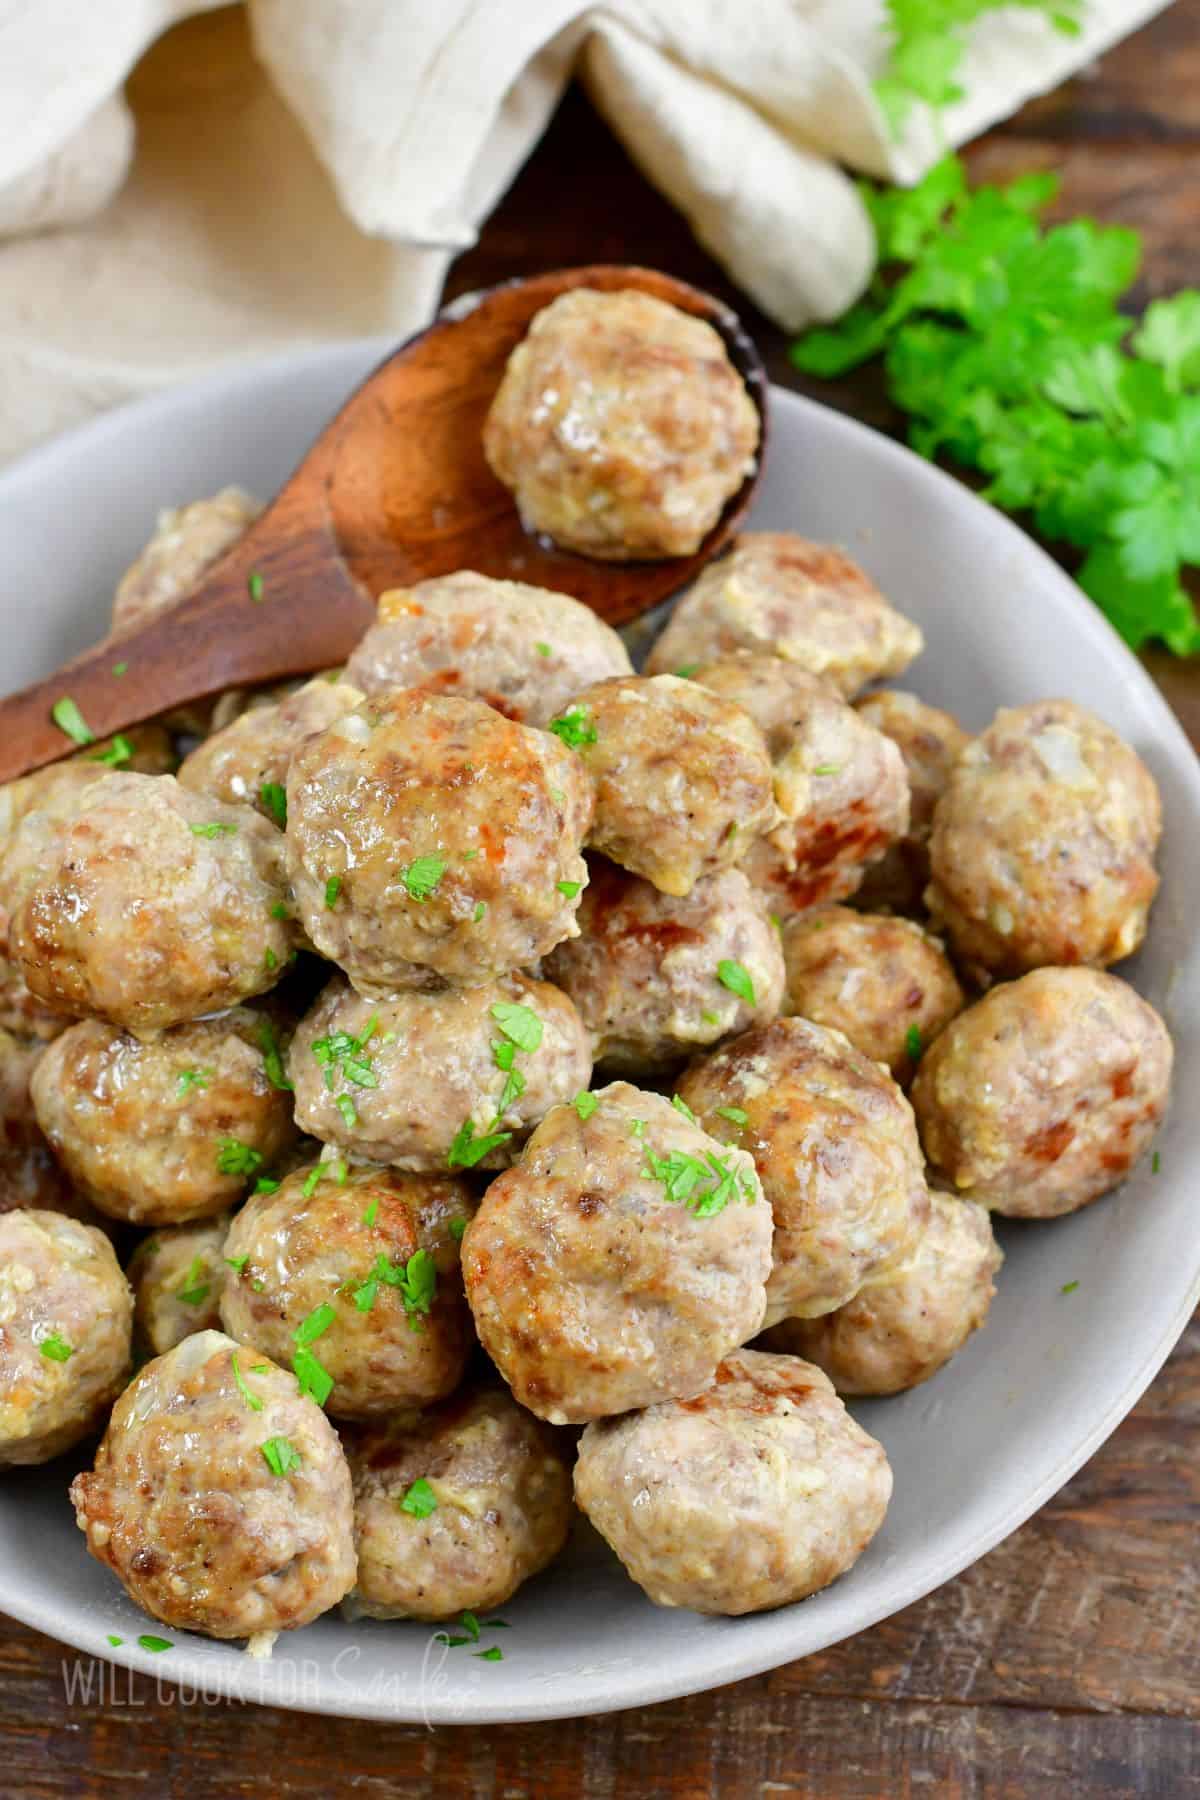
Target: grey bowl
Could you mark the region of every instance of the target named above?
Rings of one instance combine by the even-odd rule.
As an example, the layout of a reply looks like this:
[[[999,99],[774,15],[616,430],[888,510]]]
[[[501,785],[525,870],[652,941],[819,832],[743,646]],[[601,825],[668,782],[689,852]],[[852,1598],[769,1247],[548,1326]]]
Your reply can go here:
[[[70,1467],[6,1475],[0,1488],[0,1599],[8,1612],[86,1653],[152,1672],[203,1692],[367,1718],[481,1722],[587,1715],[711,1688],[824,1648],[906,1606],[971,1563],[1035,1511],[1114,1429],[1157,1371],[1190,1315],[1200,1288],[1200,1116],[1178,1100],[1160,1138],[1161,1173],[1144,1164],[1121,1191],[1072,1219],[1004,1231],[1007,1260],[989,1325],[945,1372],[913,1394],[854,1408],[885,1445],[895,1469],[895,1499],[882,1532],[850,1575],[807,1603],[728,1622],[654,1608],[624,1576],[603,1545],[582,1527],[566,1558],[503,1609],[511,1627],[483,1637],[504,1647],[500,1663],[439,1646],[425,1627],[326,1619],[278,1644],[269,1662],[183,1633],[160,1655],[136,1647],[139,1634],[155,1630],[84,1550],[65,1491]],[[980,728],[999,705],[1064,694],[1095,709],[1136,746],[1160,781],[1167,815],[1163,879],[1147,950],[1125,972],[1167,1015],[1177,1040],[1177,1097],[1200,1087],[1200,774],[1184,734],[1142,669],[1068,579],[1022,533],[954,482],[866,428],[782,391],[774,396],[774,444],[752,523],[843,543],[924,629],[929,646],[907,683]],[[320,349],[234,371],[112,414],[40,451],[0,477],[0,557],[8,622],[0,665],[0,689],[29,681],[103,632],[114,581],[151,530],[157,509],[238,481],[265,496],[278,486],[321,425],[387,346],[371,343]]]

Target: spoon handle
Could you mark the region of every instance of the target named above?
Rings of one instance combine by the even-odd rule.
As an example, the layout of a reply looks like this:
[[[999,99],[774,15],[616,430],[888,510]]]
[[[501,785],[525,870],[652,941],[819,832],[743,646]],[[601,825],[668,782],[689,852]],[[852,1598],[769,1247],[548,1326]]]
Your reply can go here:
[[[160,614],[138,629],[108,639],[32,686],[0,699],[0,782],[7,782],[70,753],[73,740],[54,721],[52,710],[61,699],[72,699],[88,729],[97,740],[188,701],[227,689],[332,667],[344,661],[375,616],[374,602],[347,571],[327,524],[314,524],[309,507],[289,530],[290,494],[287,488],[241,540],[206,573],[181,607]]]

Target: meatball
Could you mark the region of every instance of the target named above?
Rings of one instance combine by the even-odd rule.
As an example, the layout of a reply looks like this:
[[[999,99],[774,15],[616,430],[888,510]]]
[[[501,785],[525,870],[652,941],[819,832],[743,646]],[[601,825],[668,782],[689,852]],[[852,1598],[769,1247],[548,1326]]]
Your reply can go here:
[[[517,722],[544,726],[584,687],[609,677],[633,673],[623,640],[588,607],[562,594],[465,570],[383,593],[378,604],[378,621],[366,634],[348,663],[347,676],[368,694],[416,686],[474,696]]]
[[[775,1219],[774,1262],[767,1288],[767,1324],[789,1316],[815,1317],[845,1304],[865,1282],[894,1269],[908,1256],[929,1215],[929,1201],[912,1109],[893,1080],[837,1032],[795,1017],[749,1031],[691,1066],[679,1084],[680,1096],[714,1137],[750,1152]]]
[[[50,766],[0,788],[0,917],[3,951],[9,953],[12,915],[49,862],[57,857],[66,829],[88,809],[93,794],[114,779],[108,771],[86,762],[71,760]],[[13,970],[12,977],[27,995],[19,970]],[[10,1028],[23,1031],[19,1011]],[[36,1007],[39,1003],[29,995],[29,1006]],[[53,1028],[43,1034],[54,1036]],[[23,1007],[18,994],[17,1005]]]
[[[285,916],[286,892],[281,839],[268,823],[249,809],[190,793],[172,778],[115,773],[86,793],[86,810],[63,830],[57,846],[20,900],[11,921],[11,951],[33,994],[71,1014],[98,1017],[143,1036],[231,1005],[273,986],[290,952],[293,932]]]
[[[489,1169],[507,1167],[525,1137],[551,1107],[589,1086],[592,1064],[587,1033],[571,1001],[559,989],[521,974],[478,987],[434,993],[411,993],[376,1002],[364,1001],[342,977],[331,982],[299,1027],[288,1058],[299,1124],[321,1141],[339,1146],[359,1157],[411,1171],[440,1172],[460,1162]],[[492,1148],[479,1153],[484,1138],[493,1139]]]
[[[709,1380],[722,1357],[761,1328],[772,1226],[749,1156],[723,1150],[685,1114],[661,1097],[618,1082],[572,1106],[555,1107],[532,1135],[517,1165],[491,1183],[463,1244],[467,1294],[484,1347],[524,1406],[554,1423],[579,1423],[667,1398],[696,1394]]]
[[[42,1463],[72,1447],[95,1427],[129,1376],[133,1299],[107,1237],[98,1229],[54,1211],[27,1209],[0,1213],[0,1466]]]
[[[939,941],[906,919],[859,913],[839,906],[818,907],[791,920],[782,935],[787,974],[785,1012],[842,1032],[865,1056],[887,1065],[896,1081],[907,1087],[923,1049],[965,1005],[965,997]]]
[[[693,1399],[665,1401],[637,1414],[589,1425],[582,1438],[575,1473],[575,1499],[636,1581],[657,1605],[686,1607],[702,1613],[740,1615],[798,1601],[830,1584],[851,1567],[882,1525],[893,1485],[885,1450],[852,1420],[822,1371],[796,1358],[744,1350],[725,1359],[710,1386]]]
[[[336,1433],[317,1405],[298,1391],[295,1379],[252,1346],[236,1343],[215,1330],[195,1334],[147,1365],[120,1397],[91,1471],[79,1474],[70,1487],[77,1520],[92,1556],[115,1572],[136,1604],[166,1625],[222,1638],[241,1638],[303,1626],[338,1603],[354,1583],[355,1569],[351,1476]]]
[[[404,1175],[378,1168],[324,1162],[288,1175],[275,1192],[253,1195],[233,1222],[224,1247],[233,1275],[224,1285],[220,1305],[224,1326],[233,1336],[260,1344],[280,1361],[295,1359],[296,1373],[338,1418],[372,1418],[400,1408],[425,1406],[450,1394],[460,1380],[472,1342],[459,1265],[459,1241],[474,1200],[464,1180],[448,1175]]]
[[[803,1357],[825,1371],[839,1393],[854,1395],[889,1395],[915,1387],[937,1373],[985,1322],[995,1290],[993,1279],[1003,1260],[984,1206],[935,1191],[931,1195],[931,1215],[911,1257],[890,1274],[864,1287],[847,1305],[816,1320],[786,1319],[767,1333],[769,1348]]]
[[[979,979],[1018,975],[1041,965],[1108,964],[1131,954],[1142,941],[1158,879],[1152,862],[1162,823],[1157,784],[1135,751],[1103,722],[1071,701],[1051,700],[1000,711],[990,727],[964,751],[937,806],[930,845],[931,879],[925,898],[934,919],[946,928],[955,952]]]
[[[401,989],[478,985],[531,964],[576,930],[575,912],[586,871],[580,849],[594,810],[590,785],[580,760],[550,734],[506,720],[479,701],[412,690],[378,696],[298,748],[288,776],[288,853],[302,922],[317,950],[340,964],[359,993],[386,998]]]
[[[241,1007],[217,1017],[178,1027],[147,1043],[100,1021],[80,1021],[47,1047],[33,1074],[31,1092],[39,1125],[77,1188],[105,1215],[138,1224],[169,1225],[216,1214],[240,1199],[257,1170],[264,1173],[297,1136],[274,1023],[267,1014]]]
[[[184,599],[206,570],[238,541],[263,510],[260,503],[241,489],[231,485],[214,496],[160,512],[155,533],[120,580],[114,597],[112,621],[114,632],[122,633],[146,624]]]
[[[557,947],[543,963],[543,972],[571,995],[591,1039],[594,1057],[611,1070],[634,1075],[660,1074],[678,1066],[688,1055],[754,1023],[768,1022],[779,1013],[785,973],[779,937],[768,916],[765,903],[740,871],[731,868],[698,881],[686,898],[667,896],[647,882],[593,856],[579,914],[581,936]]]
[[[924,890],[929,878],[929,844],[935,808],[950,778],[951,772],[971,738],[951,714],[928,704],[912,694],[894,689],[865,694],[855,705],[860,717],[895,743],[904,759],[910,794],[909,829],[865,875],[855,903],[871,910],[888,910],[913,914],[922,914]]]
[[[38,1207],[89,1218],[90,1209],[74,1195],[54,1158],[37,1121],[30,1094],[30,1081],[44,1047],[40,1042],[21,1041],[0,1028],[0,1214],[17,1208]]]
[[[362,704],[363,694],[345,680],[321,676],[260,706],[245,711],[198,746],[180,765],[178,780],[183,787],[231,802],[245,802],[282,827],[286,816],[283,790],[293,752],[306,737],[321,731]]]
[[[650,680],[634,677],[604,682],[584,691],[552,728],[577,747],[595,786],[596,806],[589,844],[669,895],[686,896],[698,880],[738,861],[750,839],[776,822],[770,761],[761,732],[741,708],[671,675]]]
[[[222,1286],[230,1272],[222,1251],[231,1216],[224,1213],[197,1223],[170,1228],[140,1242],[126,1270],[134,1293],[134,1327],[136,1344],[148,1356],[161,1356],[194,1333],[218,1328],[220,1322],[219,1305]]]
[[[617,560],[692,555],[753,469],[760,436],[758,413],[712,325],[638,291],[601,292],[576,287],[536,314],[525,338],[513,351],[485,423],[482,448],[495,475],[513,493],[525,528],[592,557]]]
[[[352,1433],[347,1446],[354,1484],[358,1580],[347,1609],[369,1617],[441,1620],[462,1612],[496,1608],[556,1557],[565,1542],[573,1509],[568,1459],[557,1435],[496,1386],[462,1393],[423,1413],[398,1414],[384,1424]]]
[[[899,675],[923,649],[923,636],[915,624],[894,610],[863,570],[840,551],[789,533],[740,533],[729,553],[708,566],[680,601],[646,662],[648,674],[719,660],[738,648],[771,653],[825,679],[844,696],[851,697],[870,681]]]
[[[1017,1217],[1051,1217],[1077,1210],[1116,1186],[1147,1147],[1166,1109],[1173,1057],[1171,1038],[1157,1012],[1120,978],[1084,968],[1044,969],[998,986],[948,1025],[923,1058],[911,1096],[929,1162],[957,1189],[1001,1213]]]

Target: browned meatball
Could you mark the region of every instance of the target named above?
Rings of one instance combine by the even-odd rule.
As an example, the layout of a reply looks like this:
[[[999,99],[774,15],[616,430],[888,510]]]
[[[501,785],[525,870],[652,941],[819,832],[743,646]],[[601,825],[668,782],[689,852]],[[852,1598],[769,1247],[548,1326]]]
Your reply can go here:
[[[503,1388],[488,1387],[460,1394],[423,1413],[399,1414],[380,1426],[352,1433],[347,1444],[354,1484],[358,1579],[346,1610],[371,1617],[442,1620],[462,1612],[496,1608],[508,1600],[522,1583],[551,1563],[565,1542],[572,1512],[570,1467],[560,1435],[519,1406]]]
[[[323,730],[361,704],[364,695],[347,681],[321,676],[296,689],[246,711],[207,738],[181,764],[178,777],[181,785],[196,792],[211,794],[223,800],[248,804],[282,827],[286,818],[284,786],[293,753],[305,738]]]
[[[169,1626],[227,1639],[291,1629],[307,1624],[338,1603],[352,1585],[355,1573],[351,1484],[348,1466],[333,1427],[287,1372],[267,1360],[256,1346],[235,1343],[214,1330],[194,1334],[144,1368],[120,1397],[91,1471],[79,1474],[70,1487],[77,1521],[93,1557],[114,1571],[137,1605]]]
[[[365,1001],[341,977],[330,984],[298,1028],[289,1057],[298,1123],[323,1142],[340,1146],[359,1158],[412,1171],[441,1171],[456,1166],[508,1167],[525,1137],[551,1107],[588,1087],[592,1065],[587,1033],[571,1001],[556,987],[520,974],[479,987],[400,995],[391,1000]]]
[[[661,1097],[618,1082],[572,1106],[555,1107],[535,1131],[516,1166],[493,1181],[464,1240],[463,1263],[468,1296],[483,1345],[523,1405],[555,1423],[576,1423],[701,1390],[725,1354],[760,1329],[770,1258],[771,1222],[748,1156],[720,1149],[690,1118]]]
[[[1167,1104],[1173,1056],[1171,1039],[1158,1013],[1119,978],[1090,969],[1046,969],[997,987],[953,1021],[929,1049],[913,1086],[913,1103],[927,1157],[951,1185],[999,1212],[1020,1217],[1051,1217],[1079,1209],[1117,1185],[1148,1146]]]
[[[231,1335],[260,1344],[280,1362],[292,1362],[302,1383],[338,1418],[370,1418],[442,1399],[459,1384],[472,1338],[459,1267],[459,1239],[474,1202],[466,1182],[448,1175],[402,1175],[389,1170],[326,1161],[288,1175],[275,1192],[253,1195],[233,1221],[224,1249],[234,1277],[226,1281],[221,1298],[222,1322]]]
[[[960,756],[936,810],[930,847],[932,878],[925,898],[935,921],[946,929],[955,952],[981,981],[1049,965],[1105,965],[1131,954],[1141,943],[1158,880],[1153,861],[1161,827],[1161,806],[1155,781],[1134,750],[1098,718],[1068,700],[1051,700],[1000,711],[990,727]]]
[[[963,1007],[966,999],[939,941],[906,919],[858,913],[846,907],[818,907],[791,920],[783,932],[783,948],[787,971],[785,1011],[842,1032],[865,1055],[888,1066],[896,1081],[907,1087],[923,1049]]]
[[[368,694],[416,686],[474,696],[513,720],[544,727],[584,686],[609,677],[633,673],[623,640],[588,607],[563,594],[465,570],[383,593],[378,604],[378,622],[369,629],[350,659],[346,675]]]
[[[779,658],[744,652],[696,671],[696,681],[745,709],[762,730],[772,757],[774,790],[781,818],[775,827],[749,845],[740,861],[749,877],[767,896],[777,916],[789,917],[821,901],[845,897],[857,888],[866,870],[908,829],[909,799],[903,760],[895,745],[860,719],[825,683]]]
[[[713,326],[644,293],[576,288],[539,312],[510,358],[484,427],[484,454],[498,478],[513,491],[525,528],[592,557],[615,559],[682,556],[694,552],[753,468],[759,440],[758,413]]]
[[[713,1137],[751,1153],[775,1220],[772,1273],[768,1285],[767,1324],[789,1316],[815,1317],[845,1304],[865,1282],[895,1267],[908,1255],[930,1212],[913,1112],[895,1082],[837,1032],[795,1017],[754,1029],[692,1065],[679,1084],[679,1093]]]
[[[19,1040],[0,1028],[0,1214],[20,1207],[37,1207],[91,1218],[90,1209],[73,1191],[59,1167],[38,1124],[30,1094],[30,1081],[44,1047],[40,1041]]]
[[[383,997],[405,988],[478,985],[530,964],[576,930],[575,911],[586,870],[579,850],[593,814],[591,787],[579,759],[552,735],[506,720],[482,702],[412,690],[378,696],[298,748],[288,774],[288,852],[302,924],[318,950],[341,965],[360,994]]]
[[[87,810],[93,792],[113,778],[109,771],[84,762],[72,760],[49,766],[15,782],[0,787],[0,922],[2,947],[6,958],[10,955],[11,920],[22,899],[58,854],[66,828]],[[37,1034],[51,1037],[63,1027],[64,1018],[45,1011],[28,989],[19,969],[10,964],[5,976],[5,986],[12,989],[14,1012],[9,1028],[19,1031],[36,1029],[21,1022],[26,1012],[46,1022]]]
[[[237,1201],[260,1170],[264,1175],[296,1136],[275,1025],[267,1013],[241,1008],[180,1027],[146,1043],[99,1021],[80,1021],[47,1047],[31,1081],[38,1123],[77,1188],[105,1215],[141,1224],[168,1225],[213,1215]]]
[[[686,898],[672,897],[599,857],[592,857],[579,915],[581,936],[555,948],[542,967],[572,998],[591,1037],[595,1058],[612,1070],[632,1075],[662,1073],[676,1067],[691,1053],[727,1035],[778,1015],[785,973],[779,935],[768,916],[765,902],[740,871],[732,869],[701,879]]]
[[[577,1502],[653,1602],[712,1614],[741,1615],[798,1601],[826,1586],[850,1568],[879,1529],[890,1498],[893,1478],[883,1448],[851,1419],[823,1372],[795,1358],[742,1350],[724,1360],[713,1383],[694,1399],[666,1401],[641,1412],[587,1426],[574,1476]]]
[[[213,563],[236,543],[262,512],[261,504],[239,487],[230,486],[213,496],[159,512],[155,533],[119,582],[113,602],[113,629],[119,633],[141,626],[179,603]]]
[[[286,892],[281,839],[254,811],[186,792],[173,778],[114,773],[86,793],[86,809],[67,826],[17,906],[11,922],[11,948],[32,993],[69,1013],[99,1017],[143,1036],[237,1003],[274,985],[291,950],[293,931],[285,916]],[[16,834],[19,841],[35,822],[26,816]]]
[[[200,1222],[164,1229],[141,1241],[130,1260],[127,1273],[135,1297],[134,1324],[136,1346],[147,1356],[160,1356],[196,1332],[219,1328],[221,1289],[230,1272],[223,1253],[231,1215],[224,1213]]]
[[[666,893],[684,897],[701,878],[736,863],[753,837],[776,822],[770,762],[762,734],[743,710],[688,681],[664,675],[653,680],[634,677],[604,682],[584,691],[552,728],[577,748],[595,786],[596,804],[589,845]]]
[[[75,1445],[95,1427],[128,1378],[133,1300],[107,1238],[100,1230],[57,1212],[26,1209],[0,1213],[0,1466],[42,1463]]]
[[[948,783],[951,772],[971,738],[952,715],[901,690],[883,690],[865,695],[856,702],[856,710],[865,721],[896,743],[904,760],[910,792],[909,830],[866,873],[855,903],[870,910],[889,910],[917,915],[924,912],[924,891],[929,878],[929,844],[935,808]]]
[[[984,1206],[935,1191],[931,1193],[931,1216],[911,1256],[895,1270],[862,1288],[846,1306],[815,1320],[786,1319],[769,1331],[765,1339],[770,1349],[801,1356],[825,1371],[840,1394],[889,1395],[915,1387],[933,1376],[961,1349],[971,1334],[985,1323],[995,1289],[993,1279],[1003,1260]]]
[[[650,674],[716,661],[741,648],[774,654],[826,680],[845,696],[852,696],[870,681],[899,675],[924,647],[919,627],[894,610],[860,567],[838,550],[789,533],[751,533],[739,534],[732,551],[707,567],[680,601],[645,665]]]

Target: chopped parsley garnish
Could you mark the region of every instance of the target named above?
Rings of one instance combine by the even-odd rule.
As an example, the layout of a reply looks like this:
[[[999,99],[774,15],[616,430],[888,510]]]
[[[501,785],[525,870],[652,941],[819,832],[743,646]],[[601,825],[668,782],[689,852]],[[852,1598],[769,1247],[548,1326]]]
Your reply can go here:
[[[839,773],[842,765],[838,764],[824,763],[814,767],[812,771],[814,775],[822,777],[829,776],[833,776]]]
[[[341,877],[334,876],[327,880],[324,892],[324,905],[326,910],[333,910],[341,890]]]
[[[723,986],[737,997],[752,1006],[756,1004],[755,992],[752,979],[748,971],[740,961],[724,959],[717,964],[717,978]]]
[[[741,1108],[734,1106],[726,1106],[716,1109],[717,1116],[723,1118],[739,1127],[744,1127],[748,1122],[748,1114]]]
[[[596,743],[598,736],[596,728],[586,710],[579,706],[572,706],[560,717],[549,722],[548,729],[569,747],[578,750]]]
[[[1151,1161],[1151,1172],[1155,1174],[1159,1173],[1161,1166],[1161,1159],[1159,1150],[1154,1150]]]
[[[379,1202],[377,1196],[373,1196],[365,1208],[362,1217],[362,1224],[367,1228],[373,1228],[377,1221]]]
[[[257,1413],[263,1409],[263,1399],[252,1392],[247,1385],[238,1363],[236,1350],[231,1353],[231,1366],[237,1388],[248,1408]]]
[[[668,1201],[683,1205],[698,1218],[710,1217],[720,1212],[740,1191],[744,1199],[753,1201],[754,1195],[747,1178],[728,1166],[722,1159],[709,1153],[701,1157],[673,1149],[667,1157],[659,1157],[647,1148],[647,1166],[643,1173],[662,1183]]]
[[[401,870],[400,879],[412,900],[423,902],[432,896],[439,886],[447,866],[445,859],[437,856],[421,856]]]
[[[511,1140],[512,1131],[492,1131],[476,1137],[474,1121],[466,1119],[455,1135],[447,1154],[447,1167],[451,1169],[462,1167],[474,1167],[493,1150]]]
[[[217,1158],[217,1170],[219,1174],[247,1176],[252,1175],[261,1166],[263,1158],[260,1152],[236,1138],[231,1137],[220,1140]]]
[[[422,1477],[417,1479],[412,1483],[399,1503],[400,1510],[419,1519],[428,1518],[437,1508],[437,1498],[428,1480]]]
[[[311,1046],[312,1053],[325,1072],[325,1087],[332,1092],[336,1073],[340,1071],[344,1080],[360,1088],[372,1089],[379,1087],[379,1078],[366,1051],[378,1028],[378,1015],[372,1014],[361,1032],[356,1036],[344,1031],[335,1032],[314,1040]]]
[[[448,1229],[452,1238],[461,1245],[466,1230],[468,1221],[464,1218],[459,1217],[449,1221]]]
[[[211,841],[221,836],[234,835],[238,832],[237,824],[224,821],[212,821],[189,826],[192,834]]]
[[[85,746],[95,741],[95,735],[84,719],[76,702],[68,696],[64,696],[54,703],[51,709],[51,716],[54,723],[67,737],[80,746]]]
[[[127,737],[118,732],[104,749],[91,754],[90,759],[112,767],[120,767],[129,762],[135,753],[135,747]]]
[[[908,1027],[905,1036],[905,1046],[907,1054],[911,1061],[915,1063],[920,1059],[923,1047],[922,1036],[919,1026],[914,1023]]]
[[[342,1118],[347,1129],[354,1130],[358,1124],[358,1115],[352,1099],[348,1094],[344,1093],[337,1096],[335,1100],[335,1105]]]
[[[168,1651],[174,1647],[173,1642],[152,1634],[141,1634],[137,1640],[139,1647],[149,1652],[158,1653]]]
[[[631,1123],[630,1130],[632,1136],[638,1139],[644,1139],[646,1131],[646,1121],[641,1118],[635,1118]]]
[[[254,1194],[268,1194],[276,1192],[281,1184],[279,1178],[269,1175],[257,1177],[253,1190]]]
[[[553,653],[550,645],[543,642],[537,642],[534,647],[538,655],[544,657],[550,657]]]
[[[461,1615],[461,1625],[471,1641],[478,1642],[480,1634],[480,1627],[478,1619],[474,1612],[469,1610],[464,1610]]]
[[[108,1643],[114,1647],[121,1647],[124,1643],[124,1639],[118,1635],[110,1633],[106,1634]]]
[[[311,1170],[306,1178],[302,1191],[304,1199],[311,1198],[315,1192],[322,1178],[322,1167],[318,1165]]]
[[[500,1121],[513,1103],[524,1093],[527,1086],[525,1076],[519,1071],[513,1069],[508,1072],[505,1083],[497,1102],[496,1113],[496,1124]]]
[[[575,898],[581,890],[583,883],[566,879],[555,882],[557,890],[569,899]]]
[[[689,679],[693,676],[700,665],[697,663],[682,665],[674,671],[677,678],[685,679]]]
[[[599,1102],[597,1097],[594,1093],[585,1090],[578,1093],[571,1102],[581,1121],[585,1121],[591,1117],[597,1109]]]
[[[492,1662],[503,1660],[503,1650],[498,1646],[492,1646],[484,1650],[476,1651],[472,1653],[475,1657]]]
[[[208,1086],[214,1076],[214,1070],[206,1068],[181,1070],[177,1084],[177,1093],[180,1098],[184,1097],[194,1088],[202,1089]]]
[[[279,1091],[292,1091],[293,1083],[287,1076],[274,1026],[270,1019],[264,1018],[259,1025],[258,1042],[263,1056],[265,1073],[270,1084]]]
[[[112,674],[116,677],[120,678],[127,673],[129,666],[128,661],[120,661],[112,665]]]
[[[491,1005],[490,1012],[503,1034],[520,1050],[531,1053],[539,1049],[543,1036],[543,1022],[530,1007],[517,1003],[501,1001]]]
[[[1069,1294],[1077,1290],[1080,1284],[1078,1280],[1074,1280],[1063,1285],[1060,1291],[1065,1295]]]
[[[260,1446],[260,1450],[272,1473],[277,1477],[284,1477],[301,1467],[303,1459],[293,1443],[285,1436],[275,1436],[263,1442]]]
[[[248,1253],[235,1257],[224,1257],[225,1262],[239,1275],[243,1273],[249,1261]]]
[[[336,1318],[336,1309],[331,1302],[323,1302],[311,1311],[292,1334],[294,1341],[299,1345],[308,1345],[315,1341],[327,1331]]]
[[[194,1307],[202,1305],[209,1297],[211,1290],[211,1282],[206,1278],[208,1271],[203,1257],[198,1255],[193,1258],[184,1281],[176,1291],[176,1298],[183,1304]]]
[[[323,1407],[332,1392],[334,1384],[332,1377],[312,1351],[302,1344],[297,1348],[293,1360],[293,1372],[297,1380],[301,1394],[312,1397],[316,1404]]]
[[[672,1107],[690,1122],[694,1124],[698,1123],[695,1113],[679,1094],[674,1094],[672,1098]]]
[[[377,1256],[364,1282],[353,1293],[357,1311],[370,1312],[374,1306],[380,1282],[399,1291],[411,1327],[419,1328],[413,1315],[428,1314],[437,1289],[437,1271],[433,1256],[425,1249],[419,1249],[402,1265],[393,1263],[383,1252]]]
[[[703,1022],[709,1025],[720,1025],[720,1016],[710,1010],[706,1010],[701,1012],[701,1018]]]
[[[264,967],[268,972],[272,972],[278,967],[278,960],[273,950],[269,946],[265,949],[263,960]]]
[[[40,1342],[40,1354],[48,1360],[60,1363],[66,1363],[74,1353],[74,1348],[57,1331],[53,1331]]]
[[[270,909],[270,916],[276,920],[285,921],[289,918],[289,912],[287,906],[282,902],[275,902]]]
[[[462,860],[473,860],[478,856],[479,852],[478,847],[461,851]]]
[[[280,828],[285,828],[287,823],[287,797],[285,785],[277,782],[265,782],[260,787],[260,801],[265,810],[273,817]]]
[[[264,596],[264,578],[259,570],[251,570],[247,578],[247,586],[250,599],[255,602],[261,602]]]
[[[482,921],[487,911],[486,904],[482,901],[478,901],[475,906],[473,914],[473,923],[478,923]]]

